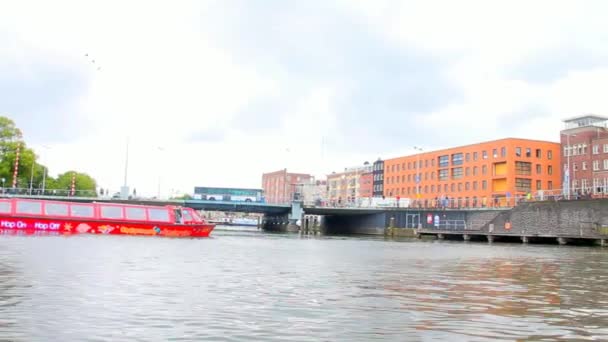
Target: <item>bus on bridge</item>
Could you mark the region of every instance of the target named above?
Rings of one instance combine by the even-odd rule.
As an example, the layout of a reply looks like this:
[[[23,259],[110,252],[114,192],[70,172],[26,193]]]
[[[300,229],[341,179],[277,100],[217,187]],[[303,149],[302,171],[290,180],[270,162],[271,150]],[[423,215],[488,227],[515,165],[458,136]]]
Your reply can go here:
[[[231,202],[248,202],[263,203],[265,202],[262,189],[234,188],[208,187],[195,187],[193,198],[199,200],[201,200]]]

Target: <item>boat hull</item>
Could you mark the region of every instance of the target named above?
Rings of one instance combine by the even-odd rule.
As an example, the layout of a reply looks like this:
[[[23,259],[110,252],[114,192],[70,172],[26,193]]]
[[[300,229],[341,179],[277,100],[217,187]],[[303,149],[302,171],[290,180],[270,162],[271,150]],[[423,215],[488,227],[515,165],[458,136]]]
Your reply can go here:
[[[118,222],[95,220],[79,220],[74,218],[64,219],[20,217],[6,216],[0,216],[0,217],[0,234],[9,235],[36,235],[41,234],[60,235],[83,234],[116,235],[129,235],[152,236],[175,237],[208,237],[216,225],[210,224],[191,224],[175,225],[163,223],[156,224],[149,222],[128,222],[124,221]]]

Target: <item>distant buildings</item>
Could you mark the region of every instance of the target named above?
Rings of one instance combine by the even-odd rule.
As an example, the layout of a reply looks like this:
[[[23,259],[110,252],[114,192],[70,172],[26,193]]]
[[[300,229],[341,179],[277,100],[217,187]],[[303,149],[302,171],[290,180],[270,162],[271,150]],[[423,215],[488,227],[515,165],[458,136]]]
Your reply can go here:
[[[561,175],[559,152],[561,146],[553,142],[509,138],[413,155],[384,160],[384,195],[388,197],[397,197],[417,199],[427,204],[434,199],[447,197],[462,206],[476,206],[503,203],[513,197],[525,195],[532,191],[557,189],[560,185]]]
[[[285,170],[264,174],[262,180],[267,202],[272,203],[286,203],[297,197],[308,202],[327,202],[331,205],[358,205],[361,199],[373,197],[408,198],[416,201],[416,205],[436,205],[438,200],[448,198],[451,206],[486,206],[514,204],[514,199],[531,195],[608,196],[608,118],[596,115],[585,115],[565,120],[565,128],[560,133],[560,143],[526,139],[508,138],[434,151],[424,151],[417,154],[383,160],[379,158],[371,165],[367,162],[360,166],[345,168],[343,172],[329,174],[326,181],[318,181],[309,175],[289,173]]]
[[[565,129],[560,132],[561,150],[561,159],[563,167],[563,183],[564,193],[572,195],[601,195],[608,194],[608,118],[595,115],[585,115],[565,120]]]
[[[298,194],[300,200],[307,204],[311,204],[320,205],[326,200],[327,196],[327,182],[324,180],[316,180],[312,177],[309,182],[304,182],[296,185],[296,194]]]
[[[373,197],[380,197],[384,196],[384,160],[379,159],[373,163]]]
[[[312,176],[308,174],[298,173],[288,173],[286,168],[278,171],[262,174],[262,187],[264,191],[265,201],[268,203],[274,203],[278,204],[289,203],[294,199],[294,196],[297,192],[297,184],[307,183],[311,181]]]
[[[347,168],[342,173],[333,173],[327,176],[328,192],[328,201],[333,204],[342,204],[355,202],[357,198],[361,198],[361,178],[362,176],[369,181],[370,176],[373,182],[372,166],[367,162],[362,166],[358,166]],[[364,183],[364,191],[368,194],[373,187],[372,183]]]

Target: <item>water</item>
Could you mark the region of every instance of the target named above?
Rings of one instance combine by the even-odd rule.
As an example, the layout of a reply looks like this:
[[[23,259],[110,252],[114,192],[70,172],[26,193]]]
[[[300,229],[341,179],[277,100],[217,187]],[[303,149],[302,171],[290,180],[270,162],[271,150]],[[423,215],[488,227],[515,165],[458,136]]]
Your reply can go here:
[[[347,341],[391,340],[401,341],[568,340],[608,340],[608,250],[602,248],[479,243],[407,241],[387,241],[375,238],[302,238],[295,236],[231,230],[217,230],[210,239],[168,239],[148,237],[103,236],[41,237],[0,237],[0,341],[198,341],[202,340],[227,341],[273,340],[310,341],[336,340]]]

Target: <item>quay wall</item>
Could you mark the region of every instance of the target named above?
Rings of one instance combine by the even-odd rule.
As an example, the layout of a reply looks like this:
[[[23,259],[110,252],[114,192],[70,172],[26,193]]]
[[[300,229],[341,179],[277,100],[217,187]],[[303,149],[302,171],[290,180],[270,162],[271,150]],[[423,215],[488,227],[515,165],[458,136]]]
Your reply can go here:
[[[490,234],[509,234],[521,236],[559,236],[577,238],[606,238],[608,234],[608,199],[597,199],[593,200],[560,201],[530,202],[523,203],[509,211],[503,212],[479,229],[483,232]]]

